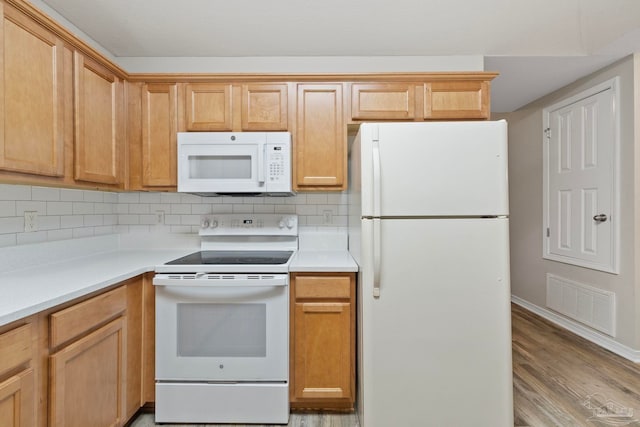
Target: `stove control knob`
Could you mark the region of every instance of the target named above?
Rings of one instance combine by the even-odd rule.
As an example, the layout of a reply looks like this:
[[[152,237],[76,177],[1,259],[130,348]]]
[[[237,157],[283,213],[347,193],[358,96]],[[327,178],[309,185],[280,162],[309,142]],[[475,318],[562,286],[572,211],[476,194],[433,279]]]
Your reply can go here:
[[[208,219],[203,219],[201,223],[201,228],[205,229],[209,227],[210,223]]]
[[[286,225],[288,229],[292,229],[295,223],[294,219],[292,218],[288,218],[286,222]]]
[[[281,219],[278,224],[278,226],[281,230],[282,229],[285,227],[285,220],[283,219]]]
[[[212,220],[209,226],[209,227],[213,229],[218,227],[218,221],[214,219],[215,220]]]

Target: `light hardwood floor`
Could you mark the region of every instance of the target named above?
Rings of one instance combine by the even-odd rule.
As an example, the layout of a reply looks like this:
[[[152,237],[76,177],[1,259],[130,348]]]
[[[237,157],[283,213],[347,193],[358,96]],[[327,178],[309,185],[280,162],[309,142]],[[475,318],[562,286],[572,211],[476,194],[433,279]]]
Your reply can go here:
[[[512,308],[513,342],[514,403],[514,424],[518,427],[539,427],[640,426],[640,366],[626,360],[561,328],[514,304]],[[298,427],[359,427],[355,414],[292,414],[288,425]],[[143,414],[132,423],[131,427],[154,427],[153,414]],[[242,427],[237,425],[223,425],[227,427]],[[191,424],[184,426],[198,427]],[[415,427],[432,427],[428,426],[410,426]]]

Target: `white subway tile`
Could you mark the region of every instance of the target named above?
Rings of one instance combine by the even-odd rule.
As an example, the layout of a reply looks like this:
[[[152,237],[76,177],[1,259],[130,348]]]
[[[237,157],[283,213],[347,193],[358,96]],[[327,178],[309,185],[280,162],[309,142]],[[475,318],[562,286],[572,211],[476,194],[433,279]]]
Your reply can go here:
[[[16,216],[16,202],[14,201],[0,201],[0,217],[11,217]]]
[[[140,193],[134,192],[132,193],[118,193],[118,203],[139,203],[140,201]]]
[[[329,210],[332,214],[333,215],[337,215],[338,213],[338,206],[336,205],[317,205],[317,211],[319,214],[323,214],[323,212]]]
[[[326,193],[320,193],[318,194],[307,194],[306,197],[306,203],[309,204],[327,204],[328,202],[328,198]]]
[[[0,234],[15,233],[19,233],[24,231],[24,217],[8,217],[6,218],[0,218]]]
[[[199,196],[191,194],[181,194],[180,197],[180,203],[185,204],[198,204],[203,202],[202,200],[203,198]]]
[[[148,225],[130,225],[130,232],[133,233],[149,233],[150,231],[150,226]]]
[[[116,233],[123,234],[129,233],[130,231],[129,225],[123,225],[119,224],[119,225],[114,226],[114,230]]]
[[[38,230],[56,230],[61,228],[61,216],[52,216],[46,215],[48,216],[42,216],[38,218]]]
[[[226,214],[233,213],[233,205],[229,204],[215,204],[213,205],[212,206],[212,212],[210,213],[217,214]]]
[[[84,225],[84,217],[81,215],[72,215],[68,216],[62,216],[60,217],[61,223],[61,228],[74,228],[83,227]]]
[[[105,203],[95,203],[94,206],[94,213],[99,214],[110,214],[114,213],[116,205],[117,204]]]
[[[72,202],[50,201],[46,203],[46,209],[47,215],[68,215],[72,214],[73,210],[73,206]]]
[[[274,205],[274,213],[280,213],[295,214],[296,212],[296,206],[294,205]]]
[[[115,205],[115,213],[120,214],[128,214],[129,212],[129,204],[123,203],[121,204],[119,204]]]
[[[295,212],[299,215],[316,215],[317,213],[317,209],[316,205],[296,205],[295,208],[296,208]]]
[[[47,240],[50,241],[63,240],[72,239],[73,237],[73,233],[71,229],[55,229],[57,230],[53,230],[47,231]]]
[[[154,214],[143,214],[139,215],[139,224],[146,225],[155,225],[156,223],[156,218]]]
[[[191,214],[191,204],[172,204],[171,207],[170,213],[173,214]]]
[[[219,200],[217,203],[228,204],[233,204],[238,203],[236,197],[226,196],[222,196],[224,197],[218,197],[218,201]],[[217,202],[212,200],[212,204]]]
[[[88,190],[84,190],[83,197],[84,202],[88,202],[103,203],[104,201],[104,192],[98,191]]]
[[[193,233],[192,228],[191,226],[185,225],[172,225],[171,228],[171,233],[189,234]]]
[[[92,214],[95,212],[95,208],[94,203],[88,202],[73,202],[73,214],[76,215],[81,215]]]
[[[36,243],[47,242],[47,231],[37,231],[39,232],[19,233],[17,235],[17,245]]]
[[[254,213],[274,213],[275,211],[275,206],[271,204],[266,204],[264,205],[254,205]]]
[[[347,227],[348,225],[348,216],[346,215],[338,215],[333,217],[333,225],[336,226],[343,227]]]
[[[129,213],[132,214],[148,214],[150,213],[149,206],[148,204],[129,204]]]
[[[333,192],[327,194],[328,204],[335,204],[339,205],[344,204],[345,206],[348,202],[348,193],[346,192],[334,193]]]
[[[83,192],[82,190],[70,189],[61,189],[60,192],[60,200],[63,201],[83,201]]]
[[[85,228],[74,228],[73,231],[73,238],[77,238],[93,236],[94,234],[94,229],[91,227],[87,227]]]
[[[110,214],[106,215],[103,215],[103,224],[106,225],[117,225],[118,223],[118,215],[114,214]]]
[[[154,192],[144,192],[139,194],[139,202],[142,203],[146,203],[150,204],[155,203],[160,203],[161,201],[161,197],[160,193]]]
[[[170,215],[165,215],[165,224],[168,225],[180,225],[181,223],[181,215],[174,215],[168,214]]]
[[[0,200],[11,200],[15,201],[20,200],[31,200],[32,187],[30,186],[17,185],[5,184],[0,184]]]
[[[118,193],[112,192],[105,192],[104,195],[104,202],[107,203],[118,203]]]
[[[191,213],[194,214],[201,215],[208,214],[212,213],[212,205],[207,203],[207,204],[202,203],[204,204],[195,204],[191,205]]]
[[[307,224],[307,217],[305,216],[299,216],[298,219],[298,225],[299,227],[306,226]]]
[[[118,224],[131,225],[139,224],[140,219],[140,215],[123,214],[118,216]]]
[[[288,197],[283,197],[282,199],[284,204],[306,204],[307,202],[307,195],[305,194],[299,193],[294,196]]]
[[[153,204],[149,204],[149,212],[164,211],[165,213],[169,213],[171,209],[171,204],[151,203]]]
[[[60,188],[39,187],[35,186],[32,189],[32,200],[45,201],[56,201],[60,200]]]
[[[313,215],[309,215],[305,217],[306,221],[306,225],[311,226],[319,226],[324,225],[323,222],[323,217],[321,216]]]
[[[200,216],[198,215],[181,215],[181,224],[184,225],[199,225],[200,223]]]
[[[179,204],[181,201],[181,193],[161,193],[160,197],[161,195],[160,203],[167,204]]]
[[[265,198],[267,197],[243,197],[241,202],[239,203],[247,204],[251,204],[256,205],[265,203]]]
[[[348,205],[339,205],[338,208],[338,215],[345,215],[345,216],[349,214],[349,209]]]
[[[38,201],[16,201],[16,216],[23,216],[25,211],[37,211],[39,215],[46,215],[47,210],[46,209],[46,202]]]
[[[232,212],[235,213],[253,213],[253,205],[234,204],[233,206],[232,204]]]
[[[97,226],[101,226],[104,224],[103,221],[103,215],[99,214],[100,215],[85,215],[84,218],[84,225],[93,227]]]

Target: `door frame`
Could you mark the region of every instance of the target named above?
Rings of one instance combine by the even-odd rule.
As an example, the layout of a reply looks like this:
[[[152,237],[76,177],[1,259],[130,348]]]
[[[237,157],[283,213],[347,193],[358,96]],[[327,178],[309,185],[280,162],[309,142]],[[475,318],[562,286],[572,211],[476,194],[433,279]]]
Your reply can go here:
[[[542,255],[543,259],[550,260],[610,273],[619,274],[620,228],[620,93],[620,78],[616,76],[570,97],[566,98],[543,109],[543,126],[542,131],[543,153],[543,211],[542,238],[543,246]],[[592,262],[571,257],[567,257],[551,253],[550,248],[550,238],[547,234],[550,216],[549,195],[549,139],[545,130],[549,129],[550,116],[552,112],[607,90],[612,90],[614,136],[612,156],[612,197],[611,216],[613,223],[612,230],[611,253],[607,265]]]

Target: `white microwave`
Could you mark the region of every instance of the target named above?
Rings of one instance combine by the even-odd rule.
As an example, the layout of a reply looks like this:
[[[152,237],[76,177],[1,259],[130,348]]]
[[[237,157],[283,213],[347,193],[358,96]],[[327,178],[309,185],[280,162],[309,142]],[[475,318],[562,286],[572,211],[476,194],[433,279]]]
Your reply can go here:
[[[177,139],[178,143],[178,191],[203,195],[273,195],[284,196],[293,195],[291,177],[291,134],[287,132],[180,132]]]

